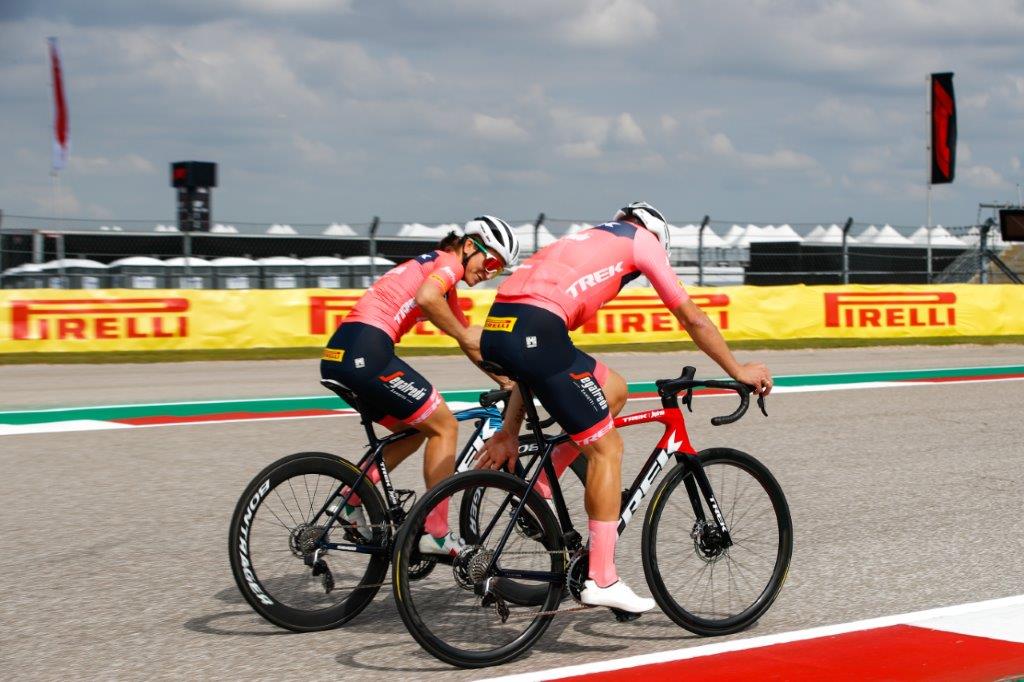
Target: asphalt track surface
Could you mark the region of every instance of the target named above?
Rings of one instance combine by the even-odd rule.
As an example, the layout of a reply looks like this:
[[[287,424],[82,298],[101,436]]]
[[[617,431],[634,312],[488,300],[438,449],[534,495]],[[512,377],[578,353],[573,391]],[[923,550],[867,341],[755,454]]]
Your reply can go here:
[[[364,442],[354,417],[206,424],[123,430],[0,437],[0,669],[8,679],[102,678],[415,679],[470,679],[706,644],[655,611],[630,624],[619,624],[603,609],[558,616],[530,654],[499,669],[460,672],[425,654],[405,631],[387,587],[364,613],[339,631],[297,635],[278,630],[255,615],[238,594],[227,563],[227,522],[242,487],[266,464],[290,451],[321,450],[355,457],[350,445]],[[753,412],[734,426],[710,427],[709,418],[732,410],[730,398],[698,398],[687,424],[696,447],[731,446],[753,453],[771,468],[786,492],[794,519],[795,549],[789,579],[779,599],[757,625],[733,638],[763,635],[1024,593],[1024,522],[1021,515],[1024,381],[919,385],[879,390],[792,393],[769,399],[769,420]],[[3,409],[318,394],[316,361],[102,366],[17,366],[0,368]],[[1021,364],[1024,346],[1004,345],[741,353],[741,359],[763,359],[778,374]],[[682,363],[696,364],[699,376],[720,376],[708,360],[694,353],[604,355],[605,361],[633,382],[675,375]],[[413,358],[415,366],[442,389],[486,385],[461,358]],[[639,592],[647,592],[639,557],[640,526],[629,527],[618,549],[620,574]],[[625,432],[624,480],[632,478],[660,433],[657,426],[639,426]],[[415,460],[395,472],[396,485],[423,488]],[[627,412],[653,405],[647,401],[627,404]]]

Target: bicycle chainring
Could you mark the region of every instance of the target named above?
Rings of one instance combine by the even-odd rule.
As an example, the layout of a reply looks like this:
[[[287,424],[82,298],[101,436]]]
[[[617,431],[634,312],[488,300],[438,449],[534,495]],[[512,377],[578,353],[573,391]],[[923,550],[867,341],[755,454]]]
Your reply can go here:
[[[582,549],[570,560],[566,576],[567,585],[569,592],[574,600],[582,605],[581,596],[585,581],[589,578],[589,553],[587,549]]]

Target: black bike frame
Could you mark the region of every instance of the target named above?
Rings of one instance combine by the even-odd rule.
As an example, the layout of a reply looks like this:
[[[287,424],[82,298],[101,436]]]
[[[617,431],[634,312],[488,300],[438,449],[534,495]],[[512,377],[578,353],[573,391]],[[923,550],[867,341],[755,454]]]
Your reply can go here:
[[[310,523],[314,524],[326,513],[328,508],[336,497],[342,498],[334,512],[330,514],[317,545],[324,549],[374,554],[389,552],[388,548],[356,544],[327,542],[326,538],[342,509],[356,489],[361,487],[372,465],[376,464],[381,476],[381,483],[386,495],[388,520],[396,526],[401,524],[404,519],[404,510],[401,499],[392,483],[388,469],[383,458],[385,447],[421,433],[412,428],[393,433],[383,438],[378,437],[373,428],[373,422],[362,416],[361,422],[365,429],[369,441],[367,450],[357,463],[361,475],[347,493],[341,493],[347,484],[341,483],[333,494],[329,496]],[[456,473],[470,468],[477,453],[487,439],[502,427],[502,415],[495,407],[473,407],[453,413],[458,421],[477,419],[472,435],[456,458]]]
[[[621,535],[648,493],[654,482],[673,456],[691,473],[684,481],[696,518],[700,522],[707,522],[702,500],[713,513],[715,525],[729,543],[729,531],[708,479],[689,440],[676,392],[660,392],[662,408],[614,418],[615,427],[619,428],[658,421],[666,426],[664,433],[624,496],[617,532]],[[541,471],[546,471],[563,535],[563,542],[571,552],[582,548],[580,534],[574,527],[551,461],[551,454],[555,446],[570,439],[567,435],[547,436],[542,431],[532,396],[528,388],[520,384],[527,416],[527,422],[538,442],[544,444],[541,462],[528,480],[528,489],[532,491]],[[545,582],[560,582],[565,575],[548,571],[533,571],[499,568],[498,560],[526,504],[527,495],[518,503],[487,567],[487,575]],[[513,497],[509,494],[480,538],[481,542],[489,535]]]

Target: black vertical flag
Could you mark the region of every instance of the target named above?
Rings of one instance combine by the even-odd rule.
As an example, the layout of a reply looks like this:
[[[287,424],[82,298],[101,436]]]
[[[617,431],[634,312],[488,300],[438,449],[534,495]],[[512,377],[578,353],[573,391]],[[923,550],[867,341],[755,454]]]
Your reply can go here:
[[[955,100],[952,80],[954,74],[951,72],[931,74],[931,184],[951,183],[954,179],[955,169],[957,129]]]

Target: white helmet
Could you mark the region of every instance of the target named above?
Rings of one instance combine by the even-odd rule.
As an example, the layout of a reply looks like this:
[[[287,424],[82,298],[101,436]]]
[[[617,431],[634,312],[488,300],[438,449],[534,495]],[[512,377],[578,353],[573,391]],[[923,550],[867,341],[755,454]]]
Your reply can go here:
[[[619,209],[612,220],[619,221],[629,217],[636,217],[644,227],[656,236],[664,249],[669,252],[671,237],[667,222],[663,215],[655,208],[646,202],[638,201]]]
[[[518,240],[509,224],[497,217],[484,215],[476,218],[465,224],[464,235],[479,237],[479,241],[496,255],[502,258],[506,267],[511,267],[518,262],[520,247]]]

